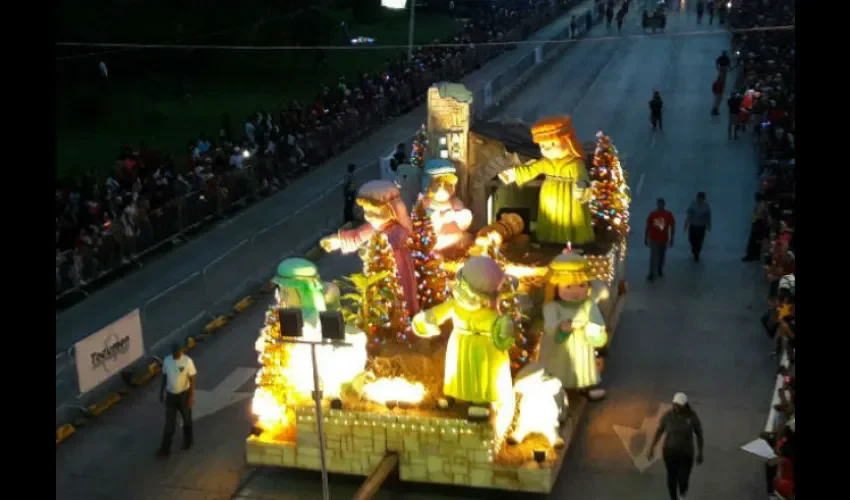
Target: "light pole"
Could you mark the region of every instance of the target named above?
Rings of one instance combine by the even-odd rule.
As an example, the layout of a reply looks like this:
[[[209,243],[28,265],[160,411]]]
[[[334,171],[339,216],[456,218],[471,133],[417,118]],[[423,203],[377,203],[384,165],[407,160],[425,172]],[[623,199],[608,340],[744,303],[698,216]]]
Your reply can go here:
[[[394,10],[401,10],[405,8],[407,2],[409,1],[410,6],[409,7],[410,13],[409,20],[408,43],[408,57],[413,58],[413,43],[415,20],[415,6],[416,0],[381,0],[383,7]]]

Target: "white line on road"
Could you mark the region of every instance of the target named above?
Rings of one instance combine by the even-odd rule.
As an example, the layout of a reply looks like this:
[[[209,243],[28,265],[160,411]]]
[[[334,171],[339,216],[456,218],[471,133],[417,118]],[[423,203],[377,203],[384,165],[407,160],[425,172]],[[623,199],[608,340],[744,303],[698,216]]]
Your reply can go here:
[[[645,174],[641,173],[638,184],[636,188],[636,195],[639,196],[641,192],[644,180]]]

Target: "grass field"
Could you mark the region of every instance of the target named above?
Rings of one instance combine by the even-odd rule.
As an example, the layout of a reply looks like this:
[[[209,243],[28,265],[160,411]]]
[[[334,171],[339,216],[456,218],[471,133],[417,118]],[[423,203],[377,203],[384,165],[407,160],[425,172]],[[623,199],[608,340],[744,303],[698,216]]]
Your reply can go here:
[[[216,135],[223,112],[230,113],[235,132],[241,130],[246,115],[261,109],[275,110],[295,99],[307,102],[317,95],[321,83],[334,83],[341,74],[350,79],[363,72],[382,69],[388,57],[399,55],[395,49],[329,52],[320,68],[316,66],[315,54],[308,52],[203,53],[204,66],[189,83],[189,97],[180,98],[175,78],[139,67],[131,79],[111,86],[109,96],[98,98],[105,100],[104,111],[94,119],[82,120],[77,116],[80,105],[72,91],[57,92],[57,153],[56,176],[66,180],[84,172],[108,173],[121,146],[145,141],[149,146],[173,153],[181,166],[188,141],[202,134]],[[348,26],[350,36],[369,36],[377,39],[377,45],[398,45],[407,43],[408,18],[406,12],[384,12],[381,20],[370,26]],[[415,43],[425,43],[454,33],[457,29],[453,20],[446,15],[417,13]],[[348,12],[334,11],[329,14],[336,20],[351,22]],[[97,58],[86,63],[96,70]]]

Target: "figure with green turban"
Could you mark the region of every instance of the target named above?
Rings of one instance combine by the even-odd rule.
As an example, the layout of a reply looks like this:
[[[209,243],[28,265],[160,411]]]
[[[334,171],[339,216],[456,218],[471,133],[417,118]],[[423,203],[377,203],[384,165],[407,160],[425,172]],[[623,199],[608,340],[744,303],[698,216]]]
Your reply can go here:
[[[305,327],[304,338],[310,340],[321,340],[321,331],[319,316],[321,312],[338,310],[340,293],[336,284],[321,282],[317,266],[311,261],[301,258],[290,258],[281,262],[277,269],[277,276],[272,280],[277,286],[276,295],[279,308],[298,308],[302,310]]]

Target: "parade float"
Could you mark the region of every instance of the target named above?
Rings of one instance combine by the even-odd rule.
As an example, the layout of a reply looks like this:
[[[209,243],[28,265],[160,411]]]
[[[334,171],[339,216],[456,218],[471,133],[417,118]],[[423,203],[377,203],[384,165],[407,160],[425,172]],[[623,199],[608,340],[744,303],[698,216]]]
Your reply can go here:
[[[363,210],[364,224],[326,237],[320,242],[325,251],[359,252],[364,269],[334,284],[322,282],[315,264],[301,259],[287,259],[278,268],[277,289],[256,345],[261,365],[253,401],[254,431],[247,441],[247,460],[250,465],[322,470],[367,476],[392,456],[401,480],[541,493],[550,492],[584,407],[605,396],[599,375],[604,368],[604,352],[617,323],[624,299],[623,265],[629,228],[629,196],[624,171],[610,138],[599,132],[592,154],[586,156],[567,116],[544,118],[530,127],[521,123],[469,125],[472,95],[459,84],[438,84],[429,90],[428,125],[419,135],[414,151],[418,196],[406,204],[404,192],[412,189],[386,180],[370,181],[359,188],[356,202]]]

